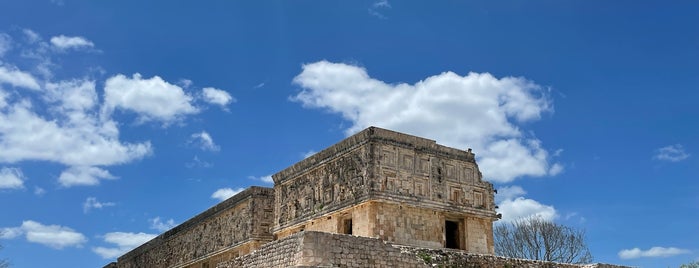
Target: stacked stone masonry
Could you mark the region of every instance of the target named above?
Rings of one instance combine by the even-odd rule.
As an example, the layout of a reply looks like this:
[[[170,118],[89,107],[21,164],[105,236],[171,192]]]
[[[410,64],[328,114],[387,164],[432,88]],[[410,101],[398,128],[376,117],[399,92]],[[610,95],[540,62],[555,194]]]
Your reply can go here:
[[[507,258],[490,255],[468,253],[460,250],[446,249],[432,249],[409,246],[396,245],[380,239],[328,233],[304,231],[270,243],[250,254],[225,262],[219,263],[215,268],[290,267],[324,267],[357,268],[371,267],[376,268],[401,267],[408,268],[444,267],[493,268],[516,268],[520,267],[533,268],[623,268],[623,266],[604,264],[591,264],[581,265],[529,260]]]
[[[213,266],[217,263],[249,253],[261,245],[271,241],[273,237],[268,230],[272,223],[273,203],[273,189],[260,187],[252,187],[215,206],[120,257],[116,267],[123,268],[154,267],[199,267]]]
[[[351,234],[369,237],[376,237],[396,243],[436,248],[449,247],[480,253],[493,253],[492,224],[498,218],[495,212],[492,185],[483,180],[473,153],[439,145],[435,141],[373,127],[356,134],[272,176],[275,183],[275,223],[272,231],[278,239],[303,230],[308,230]]]
[[[493,184],[483,181],[473,153],[440,145],[431,140],[374,127],[370,127],[273,175],[274,188],[252,187],[226,200],[120,257],[117,262],[105,266],[110,268],[161,267],[207,268],[212,267],[424,267],[426,262],[408,248],[438,250],[448,248],[465,256],[479,256],[470,253],[494,254],[492,225],[499,217],[495,211]],[[489,266],[460,266],[455,267],[506,267],[501,265]],[[455,255],[447,260],[459,259]]]

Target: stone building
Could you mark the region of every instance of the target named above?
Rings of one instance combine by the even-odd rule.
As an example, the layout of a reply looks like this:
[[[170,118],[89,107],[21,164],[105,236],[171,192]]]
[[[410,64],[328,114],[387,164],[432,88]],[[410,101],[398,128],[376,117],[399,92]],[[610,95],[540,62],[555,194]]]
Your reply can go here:
[[[472,152],[442,146],[431,140],[374,127],[370,127],[273,175],[274,188],[252,187],[213,207],[118,258],[117,262],[107,266],[116,267],[214,267],[218,264],[249,253],[270,241],[283,239],[302,231],[313,231],[376,238],[395,244],[429,248],[450,248],[472,253],[494,254],[492,223],[499,218],[495,211],[493,185],[483,180]]]

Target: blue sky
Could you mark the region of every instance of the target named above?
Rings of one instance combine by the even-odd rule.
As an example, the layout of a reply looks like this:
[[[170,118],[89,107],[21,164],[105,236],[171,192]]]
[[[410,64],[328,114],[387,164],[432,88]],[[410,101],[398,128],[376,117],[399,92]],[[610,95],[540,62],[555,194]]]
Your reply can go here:
[[[33,0],[0,2],[0,245],[0,259],[7,259],[16,267],[100,267],[128,250],[250,185],[271,186],[268,176],[370,125],[424,136],[453,147],[474,149],[482,173],[500,190],[497,198],[504,221],[533,214],[585,230],[594,261],[645,267],[673,267],[699,259],[699,112],[699,5],[692,1],[390,1],[181,1],[105,1]]]

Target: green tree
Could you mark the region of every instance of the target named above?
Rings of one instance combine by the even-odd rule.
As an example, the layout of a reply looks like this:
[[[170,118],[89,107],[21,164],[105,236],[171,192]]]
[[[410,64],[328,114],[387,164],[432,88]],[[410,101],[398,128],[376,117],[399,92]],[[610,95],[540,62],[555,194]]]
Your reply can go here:
[[[551,261],[565,263],[590,263],[593,259],[585,241],[585,235],[584,231],[544,220],[538,217],[529,217],[516,220],[512,222],[500,224],[496,225],[494,229],[495,251],[497,255],[514,258]]]

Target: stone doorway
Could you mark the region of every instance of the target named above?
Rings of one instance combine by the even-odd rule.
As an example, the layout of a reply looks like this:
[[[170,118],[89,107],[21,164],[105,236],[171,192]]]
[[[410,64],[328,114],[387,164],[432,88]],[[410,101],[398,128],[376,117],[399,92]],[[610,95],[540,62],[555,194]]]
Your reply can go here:
[[[460,241],[459,222],[455,221],[446,220],[444,229],[445,231],[445,247],[448,248],[457,249],[461,249],[460,246]]]
[[[352,220],[351,218],[349,219],[345,219],[343,222],[343,233],[351,235],[352,233]]]

